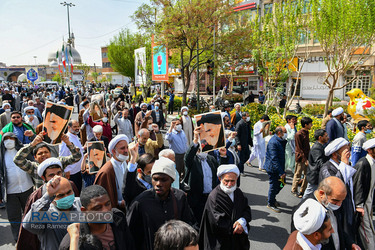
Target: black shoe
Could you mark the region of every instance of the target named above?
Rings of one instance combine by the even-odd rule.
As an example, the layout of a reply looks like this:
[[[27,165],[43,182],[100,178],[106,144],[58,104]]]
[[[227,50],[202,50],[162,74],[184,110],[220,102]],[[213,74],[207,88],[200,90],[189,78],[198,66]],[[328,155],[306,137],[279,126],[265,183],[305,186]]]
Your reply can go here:
[[[279,204],[276,200],[275,203],[275,207],[278,208],[280,207],[280,202]]]
[[[297,196],[298,198],[302,198],[304,194],[305,193],[299,192]]]
[[[267,208],[268,208],[272,210],[277,213],[280,213],[281,212],[280,209],[279,209],[275,206],[273,206],[269,204],[268,203]]]

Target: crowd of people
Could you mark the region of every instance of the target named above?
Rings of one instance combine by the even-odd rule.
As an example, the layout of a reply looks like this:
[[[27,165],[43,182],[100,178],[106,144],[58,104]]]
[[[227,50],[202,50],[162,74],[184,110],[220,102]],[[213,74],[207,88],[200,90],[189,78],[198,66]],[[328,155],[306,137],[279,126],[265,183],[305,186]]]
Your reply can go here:
[[[228,104],[221,111],[224,129],[225,146],[205,153],[199,137],[213,129],[195,121],[189,114],[189,108],[185,106],[178,110],[179,116],[175,116],[174,101],[175,95],[172,90],[168,91],[169,103],[161,93],[157,93],[147,102],[133,99],[127,88],[117,95],[107,86],[96,92],[91,89],[47,89],[14,85],[2,85],[0,89],[2,93],[2,107],[0,111],[0,157],[1,207],[6,208],[13,238],[19,249],[250,249],[249,237],[252,215],[248,200],[240,188],[241,176],[246,176],[245,166],[251,167],[256,158],[259,170],[270,176],[267,209],[280,214],[280,205],[276,197],[285,184],[287,170],[293,173],[291,194],[302,199],[293,212],[290,236],[284,249],[375,249],[375,232],[372,220],[372,207],[375,185],[375,171],[371,171],[375,163],[375,139],[366,140],[366,134],[373,130],[369,121],[360,121],[357,125],[358,131],[352,143],[348,142],[343,108],[331,110],[323,122],[322,128],[314,132],[315,143],[310,147],[309,133],[312,127],[312,119],[306,116],[301,119],[301,129],[297,132],[297,117],[292,115],[286,117],[287,124],[270,131],[271,119],[265,114],[258,121],[251,121],[248,112],[243,111],[241,103],[236,103],[233,110]],[[113,223],[67,223],[52,228],[48,223],[37,225],[33,222],[33,213],[41,211],[58,212],[73,211],[113,212]],[[47,101],[74,107],[78,118],[71,118],[59,144],[47,143],[44,128]],[[98,154],[97,161],[105,164],[100,167],[90,164],[86,142],[103,142],[105,154]],[[217,107],[211,106],[210,111],[214,112]],[[271,137],[266,144],[266,136]]]

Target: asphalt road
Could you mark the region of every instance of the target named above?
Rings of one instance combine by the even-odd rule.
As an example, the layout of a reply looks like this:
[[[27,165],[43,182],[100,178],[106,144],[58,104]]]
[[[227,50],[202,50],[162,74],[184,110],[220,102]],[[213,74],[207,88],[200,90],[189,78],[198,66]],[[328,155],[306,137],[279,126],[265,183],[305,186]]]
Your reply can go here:
[[[287,177],[287,183],[277,197],[277,199],[281,206],[281,213],[276,213],[266,207],[267,203],[267,198],[269,186],[268,180],[268,176],[266,173],[259,171],[257,167],[246,167],[245,168],[246,177],[241,177],[241,190],[245,193],[252,211],[252,220],[250,224],[249,238],[250,240],[251,249],[264,249],[271,250],[282,249],[284,246],[290,233],[291,212],[294,206],[298,204],[300,200],[290,194],[292,177],[289,173]],[[12,239],[10,225],[7,220],[7,214],[5,209],[0,209],[0,249],[15,249],[15,245]],[[76,119],[78,114],[74,113],[72,119]],[[252,164],[257,165],[256,160]]]

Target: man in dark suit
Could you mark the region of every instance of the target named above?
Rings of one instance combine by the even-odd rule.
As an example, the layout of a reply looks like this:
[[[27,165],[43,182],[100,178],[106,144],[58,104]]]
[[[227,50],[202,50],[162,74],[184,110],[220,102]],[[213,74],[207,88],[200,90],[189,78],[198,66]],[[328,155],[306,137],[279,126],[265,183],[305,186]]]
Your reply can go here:
[[[303,198],[303,199],[297,206],[293,208],[292,214],[309,198],[316,200],[326,208],[327,212],[330,217],[332,225],[334,232],[329,239],[328,243],[322,245],[322,250],[347,249],[360,249],[354,242],[352,236],[347,233],[344,226],[343,221],[343,217],[342,208],[344,200],[347,195],[347,191],[345,185],[341,179],[337,177],[332,176],[327,178],[320,182],[318,188],[312,193]],[[291,226],[291,233],[297,229],[294,226],[293,216],[292,215]]]
[[[218,163],[214,156],[208,155],[210,154],[200,152],[199,137],[200,131],[200,127],[197,127],[194,131],[194,138],[192,143],[185,155],[184,162],[185,160],[185,180],[188,180],[187,184],[189,184],[190,188],[188,195],[188,202],[199,225],[201,220],[205,204],[207,200],[209,194],[218,184],[218,178],[216,177],[218,165]]]
[[[343,137],[344,138],[345,137],[344,132],[345,134],[345,130],[341,122],[343,121],[344,117],[344,111],[342,107],[340,107],[332,111],[332,114],[333,118],[327,122],[326,129],[327,132],[329,137],[329,142],[331,142],[337,138]]]
[[[152,116],[154,123],[156,123],[159,127],[160,129],[164,128],[166,123],[163,113],[162,109],[160,108],[160,104],[159,102],[155,102],[154,106],[154,110],[152,110],[151,116]]]
[[[129,118],[131,122],[133,127],[133,132],[134,130],[134,121],[136,116],[141,110],[140,108],[136,106],[136,103],[133,99],[131,102],[131,108],[129,110],[129,115],[128,119]]]
[[[236,140],[237,148],[239,152],[240,163],[239,163],[238,167],[241,173],[242,176],[244,172],[244,163],[249,159],[250,153],[249,145],[253,147],[253,141],[251,135],[251,125],[250,118],[248,112],[242,112],[242,118],[236,125],[236,133],[237,131]]]

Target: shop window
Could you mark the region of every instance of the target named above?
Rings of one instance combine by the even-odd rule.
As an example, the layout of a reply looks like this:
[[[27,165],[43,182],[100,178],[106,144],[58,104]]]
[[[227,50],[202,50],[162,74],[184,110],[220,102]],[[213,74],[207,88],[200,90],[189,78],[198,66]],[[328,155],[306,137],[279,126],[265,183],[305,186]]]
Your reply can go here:
[[[365,71],[357,73],[357,79],[353,80],[353,82],[345,87],[346,92],[350,91],[351,89],[356,88],[361,89],[365,95],[369,96],[370,95],[371,81],[371,76],[370,71]],[[345,78],[345,83],[346,83],[352,80],[355,76],[352,75],[348,76],[348,74]],[[348,73],[353,73],[349,71],[351,70],[347,70],[350,72]]]

